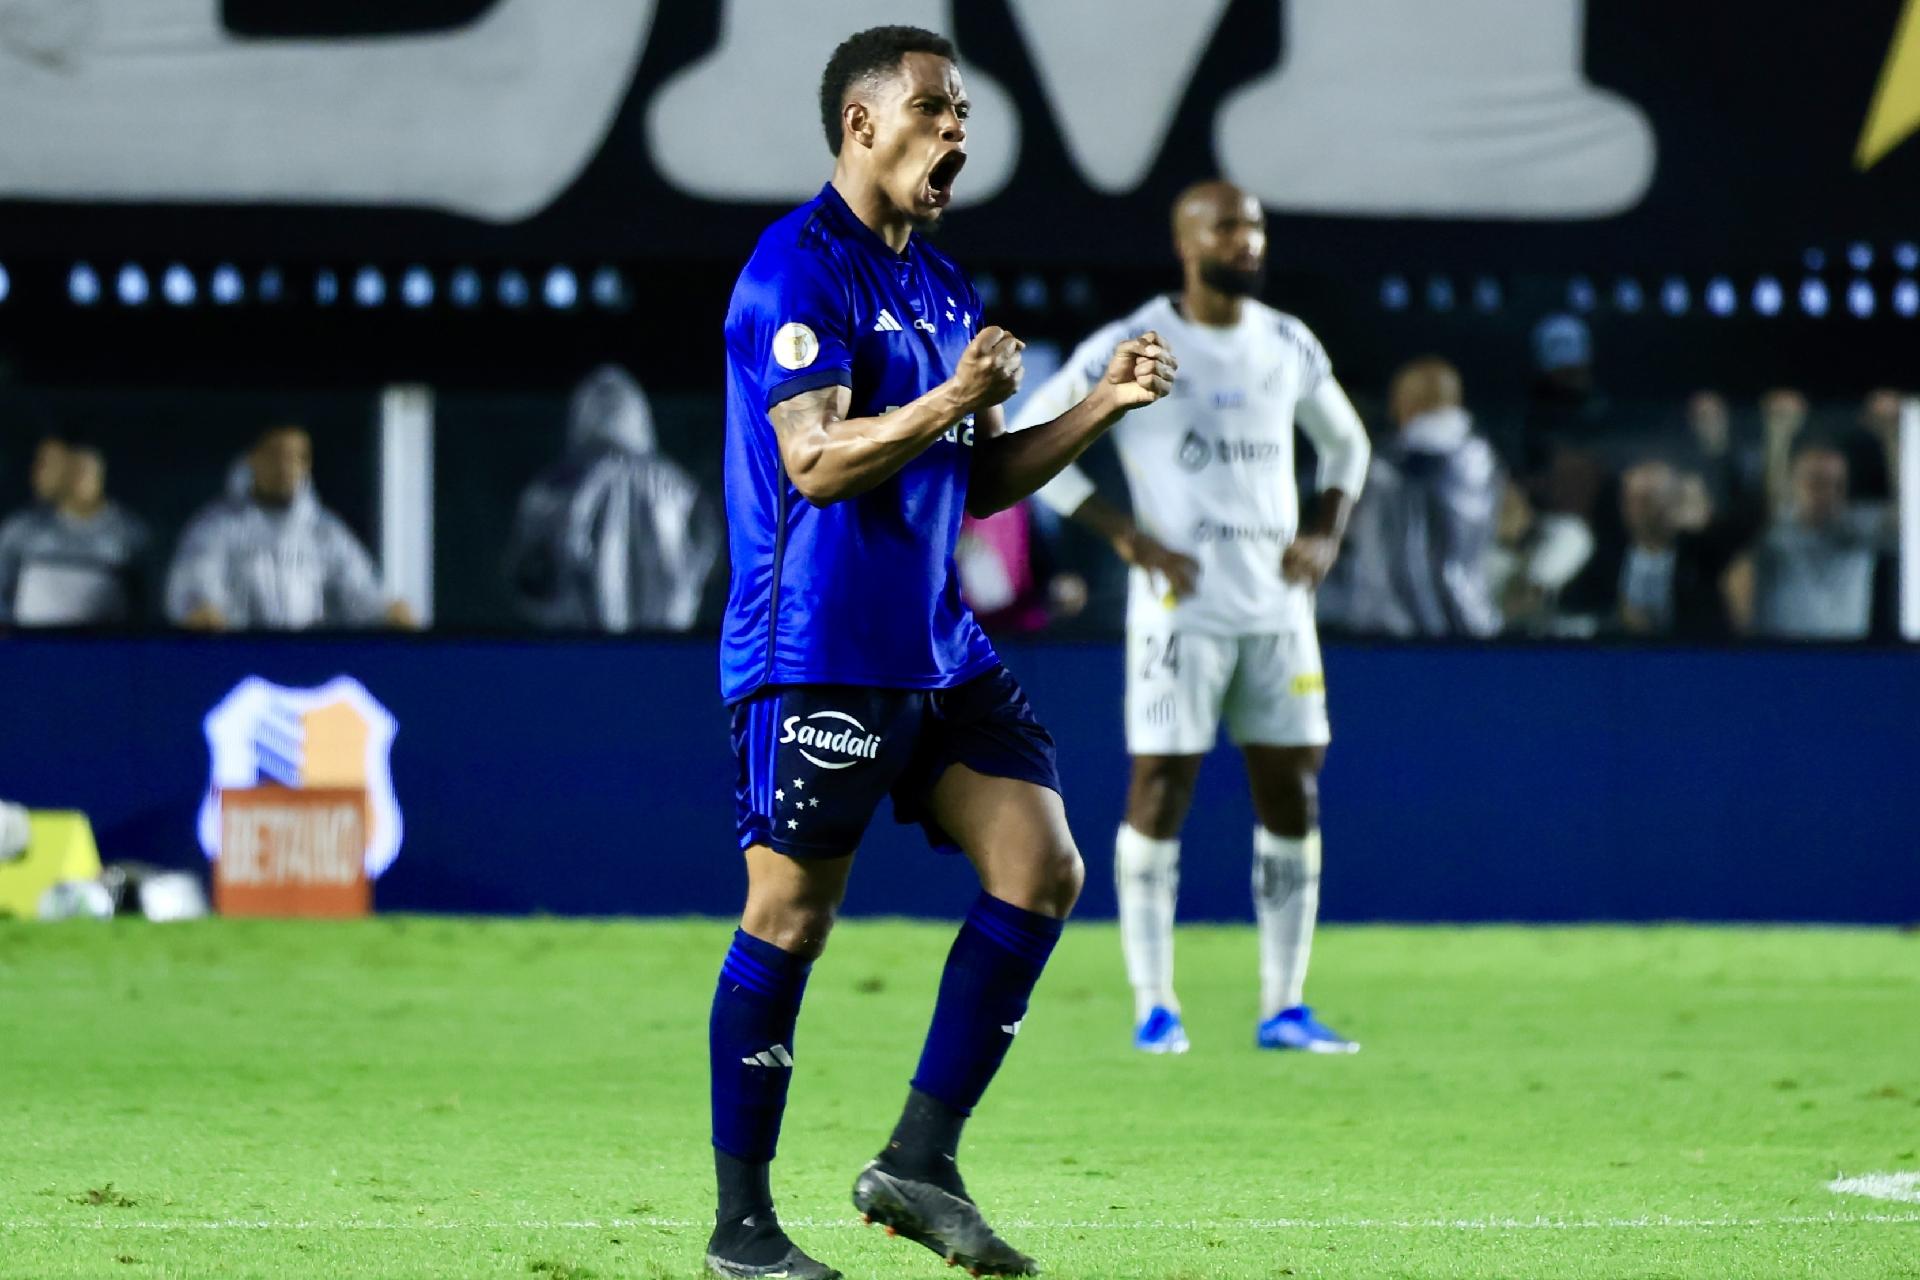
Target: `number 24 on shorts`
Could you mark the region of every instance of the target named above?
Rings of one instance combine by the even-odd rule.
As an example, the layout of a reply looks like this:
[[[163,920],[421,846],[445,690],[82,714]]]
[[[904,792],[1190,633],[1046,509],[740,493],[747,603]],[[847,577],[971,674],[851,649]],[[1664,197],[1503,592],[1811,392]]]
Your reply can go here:
[[[1164,637],[1150,635],[1144,640],[1145,658],[1141,671],[1141,679],[1152,679],[1158,671],[1175,677],[1179,674],[1180,657],[1179,634],[1171,634]]]

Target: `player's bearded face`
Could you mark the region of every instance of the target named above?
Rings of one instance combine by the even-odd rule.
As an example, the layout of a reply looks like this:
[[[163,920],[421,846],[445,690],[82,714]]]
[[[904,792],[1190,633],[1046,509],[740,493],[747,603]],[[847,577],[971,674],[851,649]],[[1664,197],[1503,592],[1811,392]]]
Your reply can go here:
[[[1267,257],[1267,234],[1264,212],[1255,197],[1235,192],[1231,199],[1220,199],[1210,208],[1197,209],[1187,229],[1189,251],[1197,262],[1200,279],[1208,286],[1230,296],[1256,296],[1264,288]]]
[[[1265,283],[1267,252],[1267,240],[1264,219],[1256,204],[1248,202],[1251,206],[1222,221],[1216,228],[1212,241],[1204,250],[1201,265],[1201,276],[1209,286],[1232,296],[1254,296],[1260,293]]]
[[[1201,279],[1212,288],[1229,296],[1243,297],[1259,295],[1264,287],[1266,271],[1264,262],[1252,267],[1242,267],[1226,261],[1209,260],[1203,262],[1200,269]]]
[[[893,205],[923,227],[937,223],[952,197],[955,182],[965,162],[966,121],[970,108],[957,67],[947,60],[930,54],[908,54],[889,91],[875,104],[873,148],[882,186]]]

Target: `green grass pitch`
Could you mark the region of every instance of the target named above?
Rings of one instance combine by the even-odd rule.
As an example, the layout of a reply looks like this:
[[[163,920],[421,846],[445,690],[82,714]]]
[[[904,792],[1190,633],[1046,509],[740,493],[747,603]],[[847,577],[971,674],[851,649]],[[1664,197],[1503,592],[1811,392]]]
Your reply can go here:
[[[1135,1055],[1113,927],[1072,927],[961,1153],[969,1182],[994,1221],[1056,1277],[1920,1277],[1920,1179],[1886,1179],[1894,1199],[1836,1193],[1836,1177],[1920,1171],[1920,936],[1847,930],[1335,928],[1322,931],[1310,993],[1331,1023],[1366,1043],[1353,1059],[1266,1055],[1253,1051],[1253,938],[1245,928],[1183,930],[1179,966],[1195,1051],[1180,1060]],[[729,926],[711,921],[593,923],[387,918],[356,924],[0,925],[0,1276],[689,1278],[698,1274],[710,1206],[704,1047],[706,1007]],[[949,1276],[934,1255],[854,1222],[846,1191],[893,1122],[920,1040],[950,928],[858,920],[844,923],[810,988],[776,1189],[795,1237],[853,1277]]]

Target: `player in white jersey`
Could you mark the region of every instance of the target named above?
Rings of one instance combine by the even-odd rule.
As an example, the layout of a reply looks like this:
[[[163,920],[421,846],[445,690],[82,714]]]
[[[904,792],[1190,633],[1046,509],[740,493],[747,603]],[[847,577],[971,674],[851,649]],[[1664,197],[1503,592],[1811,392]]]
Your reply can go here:
[[[1313,594],[1331,566],[1370,459],[1366,436],[1317,339],[1298,319],[1259,303],[1268,241],[1258,200],[1223,181],[1191,187],[1174,205],[1174,240],[1185,274],[1180,296],[1158,298],[1089,337],[1023,407],[1019,425],[1049,420],[1087,393],[1117,341],[1153,329],[1181,360],[1181,378],[1170,397],[1129,417],[1112,432],[1132,496],[1133,517],[1099,496],[1085,473],[1071,466],[1040,492],[1043,501],[1100,533],[1132,567],[1127,624],[1126,737],[1133,760],[1128,810],[1116,840],[1116,874],[1126,966],[1136,997],[1136,1045],[1149,1052],[1183,1052],[1189,1047],[1173,985],[1173,924],[1182,828],[1203,757],[1214,745],[1222,712],[1246,762],[1255,810],[1253,884],[1260,948],[1261,1006],[1256,1041],[1261,1047],[1349,1053],[1359,1047],[1321,1024],[1303,1002],[1304,979],[1318,905],[1321,849],[1316,782],[1330,735]],[[1294,475],[1295,422],[1312,438],[1319,460],[1317,504],[1302,523]]]

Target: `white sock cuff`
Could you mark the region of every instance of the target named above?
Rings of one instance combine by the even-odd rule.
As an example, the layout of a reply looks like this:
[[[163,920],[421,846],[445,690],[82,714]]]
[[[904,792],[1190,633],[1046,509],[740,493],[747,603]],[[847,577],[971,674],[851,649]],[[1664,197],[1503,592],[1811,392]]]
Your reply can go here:
[[[1279,860],[1299,867],[1305,876],[1317,876],[1321,870],[1322,852],[1321,831],[1316,827],[1301,838],[1285,837],[1274,833],[1261,826],[1256,826],[1254,833],[1254,848],[1256,856],[1263,860]]]
[[[1138,874],[1155,871],[1166,871],[1178,865],[1180,845],[1179,839],[1157,839],[1144,835],[1123,822],[1119,827],[1116,839],[1116,867],[1123,874]]]

